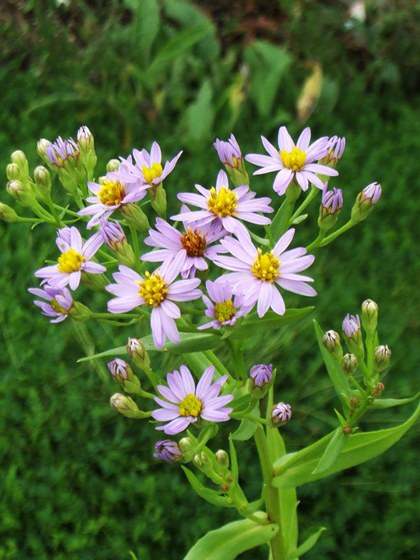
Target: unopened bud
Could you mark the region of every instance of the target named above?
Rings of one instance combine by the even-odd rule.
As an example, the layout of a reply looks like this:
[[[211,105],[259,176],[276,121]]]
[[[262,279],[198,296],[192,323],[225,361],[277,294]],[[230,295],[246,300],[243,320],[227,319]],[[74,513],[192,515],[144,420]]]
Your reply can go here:
[[[373,398],[377,398],[380,397],[385,388],[384,384],[382,383],[377,383],[371,395]]]
[[[7,165],[6,170],[6,174],[9,181],[18,180],[21,178],[21,172],[17,164],[13,163]]]
[[[134,227],[138,231],[141,233],[147,233],[150,227],[147,217],[144,213],[140,207],[132,203],[122,205],[119,209],[121,213],[130,225]]]
[[[270,364],[270,365],[259,364],[252,367],[250,371],[250,390],[251,394],[254,398],[261,399],[265,395],[267,387],[272,380],[273,376],[272,372],[274,367]]]
[[[174,462],[182,458],[182,453],[180,449],[178,444],[174,441],[170,440],[164,440],[156,443],[154,457],[168,462]]]
[[[323,343],[329,353],[335,356],[341,360],[342,356],[343,356],[343,352],[340,341],[340,337],[338,333],[333,330],[329,330],[324,334],[323,339]]]
[[[118,171],[118,170],[120,166],[120,161],[116,159],[112,159],[107,163],[106,168],[107,172],[113,172]]]
[[[382,345],[375,348],[374,359],[374,363],[373,368],[376,373],[379,373],[385,369],[389,364],[391,357],[392,353],[388,346],[389,345]]]
[[[94,147],[94,141],[93,136],[91,132],[87,126],[82,126],[77,133],[77,140],[79,147],[81,151],[87,151]]]
[[[213,470],[213,464],[211,460],[207,456],[204,452],[201,452],[200,457],[201,464],[200,464],[199,468],[204,472],[209,472]]]
[[[126,381],[131,380],[135,377],[133,373],[129,364],[124,360],[117,358],[115,359],[107,364],[107,365],[114,380],[118,383],[122,385]]]
[[[106,293],[106,286],[109,285],[109,281],[107,277],[103,274],[91,273],[84,271],[82,271],[81,278],[82,281],[87,287],[96,292],[101,292]]]
[[[75,301],[69,312],[69,314],[73,320],[84,322],[87,321],[91,318],[92,314],[91,310],[88,307],[81,303]]]
[[[147,371],[150,370],[150,359],[142,341],[139,339],[129,338],[126,348],[136,366],[143,371]]]
[[[43,138],[38,141],[37,146],[37,151],[41,158],[45,160],[47,162],[49,162],[46,152],[47,147],[52,143],[47,139]]]
[[[29,207],[33,205],[34,198],[32,194],[29,190],[25,189],[24,184],[20,181],[14,180],[7,183],[6,189],[9,195],[17,202],[21,205],[25,207]]]
[[[352,432],[353,431],[351,426],[349,425],[345,425],[343,429],[343,433],[347,435],[351,434]]]
[[[341,189],[334,188],[333,190],[324,192],[322,199],[318,221],[319,228],[325,232],[331,229],[335,224],[341,211],[343,204],[343,198]]]
[[[354,397],[352,398],[350,398],[349,403],[351,408],[356,409],[360,406],[360,400],[358,398]]]
[[[362,340],[360,319],[358,315],[354,316],[348,314],[344,319],[342,327],[343,331],[343,335],[346,341],[349,350],[358,356],[364,355],[364,349]]]
[[[148,191],[149,195],[151,199],[151,204],[153,208],[157,213],[159,217],[165,219],[166,215],[167,201],[166,197],[166,193],[163,186],[162,182],[157,185],[153,185]]]
[[[11,159],[12,163],[17,165],[20,171],[23,176],[27,176],[29,172],[28,162],[26,157],[23,151],[19,150],[17,150],[11,155]]]
[[[215,455],[215,459],[219,467],[223,470],[227,470],[229,467],[229,457],[228,453],[224,450],[218,450]]]
[[[218,155],[235,187],[246,185],[249,185],[249,178],[246,170],[245,163],[241,150],[235,136],[232,134],[227,142],[216,139],[214,146],[216,148]]]
[[[372,333],[376,330],[378,319],[378,305],[372,300],[368,299],[363,302],[362,307],[362,324],[366,332]]]
[[[0,202],[0,217],[3,221],[11,223],[20,221],[20,218],[12,208],[6,204]]]
[[[35,182],[42,197],[48,197],[51,190],[51,179],[49,171],[43,166],[38,166],[34,172],[34,176]]]
[[[187,453],[192,451],[194,447],[192,440],[188,437],[183,437],[179,442],[179,446],[183,454]]]
[[[129,418],[142,418],[146,415],[141,412],[135,402],[131,398],[121,394],[114,394],[110,399],[110,403],[112,407],[123,415]]]
[[[342,367],[345,373],[350,375],[357,369],[358,363],[357,359],[355,355],[350,353],[348,353],[343,357],[342,362]]]
[[[382,192],[381,185],[377,183],[372,183],[363,189],[361,193],[357,197],[356,202],[352,210],[351,215],[351,219],[353,223],[358,223],[363,220],[367,218],[370,213],[379,200]]]
[[[272,410],[271,414],[271,418],[273,426],[277,427],[285,424],[290,420],[292,416],[292,412],[290,404],[286,404],[282,402],[275,405]]]

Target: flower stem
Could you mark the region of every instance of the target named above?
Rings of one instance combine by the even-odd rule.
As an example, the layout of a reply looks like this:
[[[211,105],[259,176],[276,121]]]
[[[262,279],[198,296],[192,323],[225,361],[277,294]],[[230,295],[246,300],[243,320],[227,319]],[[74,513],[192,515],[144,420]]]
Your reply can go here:
[[[135,228],[131,225],[129,225],[129,227],[132,239],[133,245],[135,264],[136,269],[139,273],[140,264],[139,245],[137,232]]]
[[[322,247],[326,246],[334,240],[343,233],[355,225],[357,225],[351,220],[350,219],[347,223],[335,232],[330,235],[326,237],[320,245]]]
[[[211,350],[206,350],[208,351],[203,351],[204,356],[213,364],[221,375],[231,375],[224,365],[222,363],[217,357]]]
[[[290,227],[293,223],[293,221],[301,215],[303,211],[310,203],[316,196],[319,191],[320,193],[320,190],[315,187],[312,187],[311,191],[303,202],[298,208],[294,214],[291,217],[288,223],[288,227]]]
[[[241,354],[239,346],[236,341],[232,341],[226,338],[225,343],[231,356],[232,361],[234,366],[236,376],[238,380],[243,383],[247,376],[246,372],[242,352]]]
[[[317,238],[307,247],[306,248],[307,252],[308,252],[320,246],[325,237],[325,232],[322,230],[321,230]]]

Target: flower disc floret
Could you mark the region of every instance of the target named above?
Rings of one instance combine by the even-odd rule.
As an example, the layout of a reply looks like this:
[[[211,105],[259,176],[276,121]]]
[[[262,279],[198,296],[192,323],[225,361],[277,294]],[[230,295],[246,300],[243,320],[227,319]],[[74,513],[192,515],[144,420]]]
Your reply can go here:
[[[157,271],[152,274],[146,271],[146,279],[142,282],[137,282],[140,287],[138,294],[140,297],[144,298],[144,301],[147,307],[157,307],[165,298],[165,296],[168,291],[168,284],[163,279]]]
[[[236,313],[236,309],[233,304],[232,300],[229,300],[222,303],[217,303],[214,307],[214,315],[217,321],[221,323],[231,320]]]
[[[258,255],[253,264],[251,271],[255,276],[263,281],[273,283],[279,275],[279,270],[280,262],[277,257],[273,255],[273,250],[268,253],[262,253],[262,249],[258,248]]]
[[[218,193],[213,186],[210,190],[210,196],[207,200],[208,206],[208,210],[212,212],[216,215],[220,217],[232,216],[236,214],[235,211],[238,203],[238,199],[237,195],[228,188],[222,186]]]
[[[293,147],[292,151],[290,152],[283,150],[279,152],[282,160],[285,167],[292,170],[294,172],[302,170],[306,160],[306,154],[303,150],[299,150],[297,147]]]
[[[200,229],[194,229],[194,231],[188,226],[186,231],[184,233],[180,238],[182,248],[185,249],[188,257],[202,257],[205,251],[207,243],[207,234],[202,235]]]
[[[113,181],[106,179],[101,185],[101,190],[97,194],[98,197],[101,203],[108,206],[120,205],[125,196],[125,191],[124,186],[119,180]]]
[[[185,397],[179,404],[179,411],[180,415],[185,417],[190,416],[197,417],[201,411],[203,407],[201,401],[194,395],[191,393]]]
[[[71,248],[66,252],[61,255],[58,259],[58,268],[59,272],[66,273],[70,273],[74,272],[79,271],[83,263],[86,259],[82,254],[78,252]]]
[[[151,167],[143,166],[142,167],[142,171],[144,178],[145,182],[149,184],[153,184],[153,181],[162,175],[162,173],[163,169],[161,164],[159,163],[153,163]]]

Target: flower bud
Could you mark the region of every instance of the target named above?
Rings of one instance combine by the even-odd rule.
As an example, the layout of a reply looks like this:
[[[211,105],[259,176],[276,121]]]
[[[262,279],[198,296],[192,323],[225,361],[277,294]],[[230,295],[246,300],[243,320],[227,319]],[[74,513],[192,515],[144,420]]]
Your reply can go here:
[[[74,302],[69,312],[69,314],[73,320],[84,322],[87,321],[91,318],[92,314],[91,310],[86,306],[83,304],[79,302]]]
[[[332,228],[335,224],[341,211],[343,204],[343,198],[341,189],[334,188],[333,190],[329,191],[325,190],[323,194],[318,221],[318,225],[321,230],[326,232]]]
[[[119,222],[111,222],[103,218],[100,221],[101,225],[100,232],[104,241],[109,247],[115,251],[118,261],[126,266],[133,267],[135,262],[135,257],[134,252],[130,244],[128,243],[127,238]]]
[[[201,452],[200,457],[200,464],[196,463],[197,466],[204,472],[209,472],[213,470],[213,464],[210,458],[203,452]]]
[[[353,397],[349,399],[349,404],[352,409],[356,409],[359,408],[360,404],[360,400],[358,398],[354,397]]]
[[[329,330],[324,334],[323,339],[323,343],[329,353],[335,356],[341,360],[342,356],[343,356],[343,352],[340,341],[340,337],[338,333],[333,330]]]
[[[115,358],[115,359],[107,364],[108,367],[114,380],[115,381],[123,386],[124,381],[131,380],[135,378],[130,366],[127,362],[119,358]]]
[[[179,442],[179,447],[184,456],[192,452],[194,448],[194,445],[190,437],[183,437]]]
[[[379,200],[382,192],[381,185],[377,183],[372,183],[363,189],[361,193],[357,197],[356,202],[352,210],[351,215],[351,219],[353,223],[358,223],[363,220],[367,218],[370,213]]]
[[[216,139],[214,146],[216,148],[218,155],[235,187],[246,185],[249,185],[249,178],[246,170],[245,163],[241,150],[236,140],[235,136],[232,134],[227,142]]]
[[[109,285],[109,281],[107,277],[103,274],[91,273],[84,271],[82,271],[81,278],[82,282],[90,289],[96,292],[101,292],[106,293],[106,286]]]
[[[112,407],[123,415],[129,418],[144,418],[145,414],[139,410],[137,405],[131,398],[121,394],[114,394],[110,399],[110,403]]]
[[[9,195],[17,202],[21,205],[25,207],[31,207],[33,203],[34,199],[32,192],[28,189],[25,189],[24,184],[20,181],[14,180],[7,183],[6,189]]]
[[[342,368],[345,373],[349,375],[353,374],[353,372],[357,369],[358,365],[358,363],[357,359],[355,355],[350,353],[348,353],[343,357],[342,362]]]
[[[229,457],[228,453],[224,450],[218,450],[215,455],[215,459],[219,467],[223,470],[228,470],[229,466]]]
[[[9,181],[18,180],[21,178],[21,173],[19,168],[17,164],[13,163],[7,165],[6,170],[7,177]]]
[[[364,349],[362,340],[360,319],[358,315],[351,317],[349,313],[344,319],[342,327],[343,331],[343,335],[346,341],[349,350],[358,356],[364,355]]]
[[[44,161],[49,162],[46,152],[47,147],[52,143],[47,139],[43,138],[38,141],[37,146],[37,151],[40,156]]]
[[[77,140],[80,151],[87,151],[94,148],[94,140],[93,136],[91,132],[87,126],[83,126],[78,129],[77,135]]]
[[[153,208],[157,213],[159,217],[165,219],[166,215],[167,202],[166,197],[166,193],[163,186],[162,182],[157,185],[153,185],[148,191],[149,195],[151,199],[151,204]]]
[[[141,208],[134,204],[130,203],[122,205],[119,209],[121,213],[130,225],[134,227],[138,232],[143,233],[147,233],[150,227],[147,217],[144,213]],[[151,191],[151,188],[147,190]]]
[[[118,171],[118,170],[120,166],[120,161],[116,159],[112,159],[107,163],[106,168],[107,172],[113,172]]]
[[[291,406],[282,402],[275,405],[272,410],[271,415],[271,419],[273,426],[278,427],[285,424],[291,419],[292,413]]]
[[[373,300],[367,299],[369,300],[364,301],[362,305],[362,324],[366,332],[372,333],[376,330],[378,319],[378,306]]]
[[[26,157],[23,151],[19,150],[16,150],[11,156],[11,160],[13,164],[16,164],[20,171],[23,176],[28,176],[29,172],[28,162]]]
[[[379,382],[375,387],[371,395],[373,398],[377,398],[380,397],[385,388],[385,387],[383,383]]]
[[[6,222],[12,223],[13,222],[19,222],[20,220],[19,216],[16,213],[11,207],[6,204],[0,202],[0,219],[1,219]]]
[[[51,190],[51,179],[49,171],[43,166],[37,166],[34,172],[34,178],[39,192],[42,198],[48,198],[49,194]]]
[[[126,348],[136,366],[142,371],[146,371],[150,370],[150,359],[148,354],[145,349],[144,345],[140,339],[129,338]]]
[[[374,368],[375,373],[379,373],[385,369],[389,364],[391,357],[392,353],[387,345],[382,345],[375,348],[373,370]]]
[[[174,462],[182,458],[182,453],[180,449],[178,444],[174,441],[170,440],[164,440],[156,443],[155,448],[156,453],[154,453],[154,457],[168,462]]]

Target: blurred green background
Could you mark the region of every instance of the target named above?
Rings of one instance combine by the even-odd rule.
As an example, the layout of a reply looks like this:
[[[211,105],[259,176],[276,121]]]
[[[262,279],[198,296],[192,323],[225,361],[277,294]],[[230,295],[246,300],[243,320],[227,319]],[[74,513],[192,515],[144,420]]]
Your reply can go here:
[[[286,124],[294,137],[308,124],[315,137],[338,134],[347,138],[347,147],[339,168],[340,176],[329,184],[343,189],[345,203],[340,224],[348,218],[357,192],[375,180],[383,185],[383,198],[369,219],[320,252],[311,270],[318,291],[317,318],[323,328],[339,330],[345,313],[357,313],[363,300],[370,297],[380,305],[380,342],[389,344],[393,353],[392,367],[385,380],[386,396],[408,396],[419,390],[418,343],[420,333],[418,184],[420,143],[420,3],[388,0],[357,2],[300,0],[227,0],[190,2],[183,0],[5,0],[0,6],[1,67],[0,160],[4,169],[15,149],[25,150],[32,169],[41,163],[36,153],[37,139],[75,136],[80,125],[88,125],[95,137],[99,175],[108,160],[159,141],[168,160],[182,148],[185,152],[166,185],[174,209],[176,192],[214,183],[220,164],[211,142],[234,132],[244,153],[261,152],[260,134],[275,142],[279,125]],[[178,467],[156,462],[152,456],[156,433],[149,425],[118,416],[108,405],[108,397],[118,390],[108,375],[105,364],[88,365],[75,363],[87,353],[121,345],[140,332],[95,325],[76,329],[68,322],[53,326],[39,313],[26,289],[35,285],[32,273],[55,255],[54,232],[46,226],[35,227],[1,223],[0,268],[1,374],[0,451],[0,559],[109,560],[128,559],[130,549],[142,560],[158,559],[179,560],[201,535],[236,517],[230,510],[219,511],[193,494]],[[419,430],[418,423],[394,448],[374,461],[299,490],[302,540],[321,525],[328,528],[306,559],[417,560],[420,556],[418,529],[420,525]],[[278,399],[292,404],[295,419],[283,430],[289,450],[296,450],[324,435],[335,426],[333,391],[316,347],[310,321],[302,330],[288,329],[268,339],[253,338],[244,357],[249,368],[257,351],[261,362],[274,363],[279,371]],[[258,494],[259,476],[253,444],[238,444],[242,483],[251,500]],[[376,430],[407,418],[413,405],[370,415],[362,427]],[[307,244],[317,235],[315,206],[296,237],[299,244]],[[279,202],[271,188],[273,175],[253,178],[251,187]],[[104,299],[81,289],[81,301],[104,309]],[[168,372],[180,362],[168,358],[156,367]],[[266,558],[265,549],[242,555],[245,560]],[[306,306],[302,298],[288,297],[287,305]],[[17,209],[4,189],[0,198]]]

